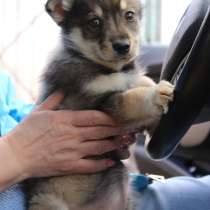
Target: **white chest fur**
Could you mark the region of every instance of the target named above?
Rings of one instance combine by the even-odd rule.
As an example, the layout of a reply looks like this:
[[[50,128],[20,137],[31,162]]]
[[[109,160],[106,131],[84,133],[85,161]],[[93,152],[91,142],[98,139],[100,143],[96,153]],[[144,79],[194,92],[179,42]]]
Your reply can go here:
[[[140,74],[134,73],[111,73],[113,74],[105,75],[101,75],[97,77],[86,85],[85,90],[89,92],[89,93],[93,95],[98,94],[102,94],[107,92],[118,91],[124,91],[130,88],[135,87],[136,87],[139,80]]]

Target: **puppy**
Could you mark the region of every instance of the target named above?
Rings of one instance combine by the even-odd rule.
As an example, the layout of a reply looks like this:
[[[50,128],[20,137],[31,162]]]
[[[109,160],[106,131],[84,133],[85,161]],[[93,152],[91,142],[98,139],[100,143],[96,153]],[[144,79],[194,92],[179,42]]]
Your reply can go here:
[[[169,82],[161,81],[158,85],[142,74],[135,61],[139,53],[140,38],[139,40],[141,9],[139,0],[48,0],[46,6],[46,10],[61,28],[61,45],[47,67],[44,76],[42,94],[39,101],[42,101],[56,90],[61,90],[65,93],[65,97],[59,109],[83,110],[88,109],[100,110],[110,115],[125,127],[129,131],[149,129],[159,121],[160,117],[168,108],[168,102],[173,98],[173,87]],[[133,194],[129,188],[127,172],[122,163],[119,160],[116,166],[104,172],[91,175],[72,175],[38,180],[33,188],[33,193],[30,199],[29,210],[127,210],[135,209],[135,201],[132,200]]]

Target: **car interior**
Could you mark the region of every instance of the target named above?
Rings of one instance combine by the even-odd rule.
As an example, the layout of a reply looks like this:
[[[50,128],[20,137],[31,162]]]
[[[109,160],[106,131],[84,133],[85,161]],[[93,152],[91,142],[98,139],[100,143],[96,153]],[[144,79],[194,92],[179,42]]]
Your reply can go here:
[[[193,0],[182,17],[171,42],[169,47],[163,47],[148,45],[142,47],[143,54],[139,59],[139,63],[143,66],[147,74],[156,81],[165,80],[172,82],[175,86],[174,101],[170,104],[168,113],[164,115],[150,138],[145,139],[144,135],[139,137],[138,145],[135,151],[135,158],[137,162],[138,169],[143,173],[150,174],[158,174],[166,177],[183,176],[190,176],[199,177],[210,174],[210,78],[210,61],[209,57],[210,53],[210,41],[209,37],[210,31],[210,0]]]

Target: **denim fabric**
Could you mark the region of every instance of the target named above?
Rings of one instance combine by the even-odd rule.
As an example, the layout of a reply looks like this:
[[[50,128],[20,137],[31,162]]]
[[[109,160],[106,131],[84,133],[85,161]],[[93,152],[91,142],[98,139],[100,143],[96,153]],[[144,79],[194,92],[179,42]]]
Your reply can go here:
[[[139,199],[138,206],[137,210],[210,210],[210,176],[209,176],[199,179],[187,177],[178,177],[169,179],[164,183],[156,182],[152,184],[146,189],[142,191],[139,195]]]
[[[0,193],[0,210],[26,210],[25,207],[25,198],[23,192],[21,188],[21,185],[17,185],[12,187],[11,188],[4,192]]]

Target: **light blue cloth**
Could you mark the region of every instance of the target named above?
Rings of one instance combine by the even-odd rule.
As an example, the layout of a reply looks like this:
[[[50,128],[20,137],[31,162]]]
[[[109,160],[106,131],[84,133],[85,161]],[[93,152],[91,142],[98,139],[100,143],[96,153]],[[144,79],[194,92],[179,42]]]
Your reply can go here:
[[[32,110],[33,106],[34,105],[29,105],[24,103],[23,101],[19,100],[15,97],[15,89],[9,76],[9,75],[1,71],[0,72],[0,136],[4,135],[12,129]],[[20,185],[16,185],[7,190],[7,191],[0,193],[0,210],[25,210],[25,202],[24,195],[23,193]]]
[[[15,89],[12,82],[10,78],[7,74],[0,71],[0,135],[2,136],[4,135],[16,126],[24,117],[27,114],[32,110],[33,106],[34,105],[29,104],[25,104],[24,102],[20,100],[15,97]]]

